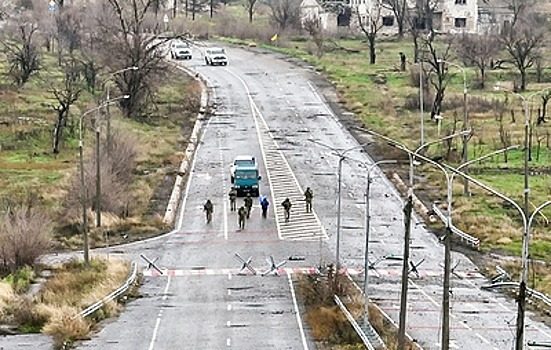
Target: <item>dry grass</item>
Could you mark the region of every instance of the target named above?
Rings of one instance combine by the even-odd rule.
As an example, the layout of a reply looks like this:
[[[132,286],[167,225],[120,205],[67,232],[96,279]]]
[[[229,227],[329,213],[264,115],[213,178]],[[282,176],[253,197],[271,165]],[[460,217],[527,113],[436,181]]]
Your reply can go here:
[[[16,297],[12,287],[7,283],[0,281],[0,321],[4,320],[7,315],[7,307],[14,302],[15,298]]]
[[[54,342],[57,346],[77,340],[87,339],[89,337],[92,327],[90,320],[79,317],[74,317],[80,310],[74,307],[65,306],[57,307],[53,307],[45,304],[41,304],[36,307],[43,312],[49,315],[49,320],[43,327],[42,332],[53,336]]]
[[[114,259],[108,261],[100,259],[92,259],[90,268],[86,269],[81,261],[71,261],[56,269],[53,277],[46,282],[42,291],[35,299],[33,310],[35,314],[45,316],[42,332],[54,336],[55,341],[58,345],[80,339],[88,338],[94,322],[89,319],[83,319],[75,316],[84,308],[101,299],[120,286],[128,276],[130,266],[125,262]],[[115,302],[110,302],[101,310],[94,315],[93,320],[103,319],[119,312],[121,307]]]
[[[363,295],[347,276],[339,275],[336,283],[332,276],[325,277],[317,276],[298,276],[298,294],[306,308],[306,321],[310,327],[314,339],[324,345],[324,349],[338,350],[343,349],[365,349],[357,335],[344,315],[335,304],[333,298],[334,292],[337,291],[339,296],[356,320],[360,320],[364,312],[364,304]],[[389,350],[397,350],[397,329],[381,312],[378,308],[370,303],[369,314],[370,322],[379,334]],[[406,341],[405,350],[419,349],[415,344]]]

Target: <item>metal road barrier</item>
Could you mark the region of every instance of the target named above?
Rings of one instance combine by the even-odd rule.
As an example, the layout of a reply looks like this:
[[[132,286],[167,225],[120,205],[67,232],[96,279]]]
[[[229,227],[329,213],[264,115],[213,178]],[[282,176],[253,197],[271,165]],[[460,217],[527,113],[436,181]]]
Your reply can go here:
[[[549,307],[551,307],[551,298],[545,294],[529,288],[526,288],[526,292],[528,297],[533,297],[545,303]],[[519,289],[519,282],[499,282],[488,285],[482,286],[480,287],[484,289],[505,288],[512,288]]]
[[[452,224],[451,227],[451,232],[456,235],[459,236],[462,241],[465,241],[478,250],[480,245],[480,241],[479,239],[468,234],[462,231],[457,228]],[[447,221],[447,218],[439,208],[434,204],[432,206],[433,213],[434,212],[445,225]]]
[[[364,331],[344,305],[337,295],[335,295],[334,300],[346,317],[368,350],[376,350],[377,348],[373,345],[371,341]],[[381,347],[377,347],[380,349],[387,349],[379,338]],[[375,332],[376,337],[380,337]]]
[[[113,300],[122,294],[127,291],[130,286],[135,280],[137,276],[137,264],[132,262],[132,269],[130,274],[126,281],[118,288],[114,291],[99,301],[89,306],[83,310],[77,315],[73,317],[73,319],[79,317],[86,317],[90,315],[101,308],[106,303]]]

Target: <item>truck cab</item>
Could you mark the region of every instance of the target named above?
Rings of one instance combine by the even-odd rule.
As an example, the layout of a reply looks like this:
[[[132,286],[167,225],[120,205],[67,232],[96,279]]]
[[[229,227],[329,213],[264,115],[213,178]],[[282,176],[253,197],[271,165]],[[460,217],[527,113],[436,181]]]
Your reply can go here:
[[[236,190],[238,196],[245,196],[247,193],[254,197],[258,197],[260,192],[259,189],[259,182],[261,179],[258,168],[256,166],[246,165],[241,166],[236,167],[233,179],[233,186]]]
[[[248,166],[252,166],[257,167],[256,161],[255,157],[247,155],[240,155],[236,157],[235,157],[230,168],[231,183],[232,182],[233,183],[235,175],[235,170],[239,167]]]

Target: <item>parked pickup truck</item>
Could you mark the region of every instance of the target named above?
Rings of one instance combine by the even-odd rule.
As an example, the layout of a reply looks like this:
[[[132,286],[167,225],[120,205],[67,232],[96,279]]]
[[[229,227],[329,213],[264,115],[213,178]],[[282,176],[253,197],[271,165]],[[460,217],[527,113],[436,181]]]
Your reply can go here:
[[[225,50],[222,48],[209,48],[205,50],[205,61],[207,65],[227,65],[228,63],[228,59]]]
[[[170,54],[172,59],[192,59],[192,53],[191,49],[187,43],[179,41],[175,41],[171,43],[170,50]]]

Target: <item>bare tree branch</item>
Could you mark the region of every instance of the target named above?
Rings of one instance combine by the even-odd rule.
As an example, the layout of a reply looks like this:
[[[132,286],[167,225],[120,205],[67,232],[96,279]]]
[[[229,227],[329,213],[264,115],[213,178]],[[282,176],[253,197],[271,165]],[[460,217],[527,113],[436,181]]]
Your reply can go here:
[[[382,27],[381,14],[381,7],[379,3],[372,3],[372,7],[368,9],[364,3],[356,8],[356,12],[358,20],[358,24],[360,28],[365,35],[368,41],[369,45],[370,60],[370,64],[376,64],[376,50],[375,50],[377,34]]]
[[[30,78],[32,74],[40,69],[40,58],[38,48],[34,41],[34,36],[38,29],[37,25],[31,22],[24,21],[18,24],[14,32],[2,41],[3,46],[8,58],[10,65],[9,70],[9,74],[18,86],[24,85]]]

